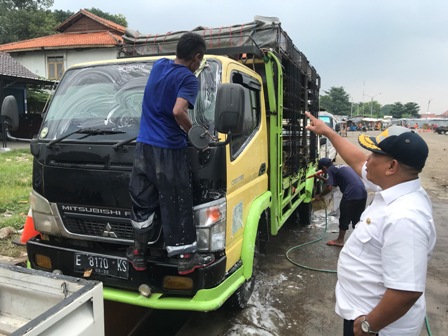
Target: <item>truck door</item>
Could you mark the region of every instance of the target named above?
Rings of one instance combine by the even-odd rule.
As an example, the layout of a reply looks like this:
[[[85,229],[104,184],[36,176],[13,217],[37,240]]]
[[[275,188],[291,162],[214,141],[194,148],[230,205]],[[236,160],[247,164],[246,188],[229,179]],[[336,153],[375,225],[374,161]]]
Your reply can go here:
[[[244,120],[243,132],[233,135],[230,143],[227,147],[226,161],[227,169],[227,242],[226,250],[228,266],[234,265],[240,258],[244,228],[245,223],[252,201],[258,196],[267,190],[268,183],[267,174],[267,135],[264,106],[261,102],[262,92],[261,79],[247,73],[249,69],[241,67],[241,69],[233,69],[229,72],[229,82],[242,85],[245,93]]]

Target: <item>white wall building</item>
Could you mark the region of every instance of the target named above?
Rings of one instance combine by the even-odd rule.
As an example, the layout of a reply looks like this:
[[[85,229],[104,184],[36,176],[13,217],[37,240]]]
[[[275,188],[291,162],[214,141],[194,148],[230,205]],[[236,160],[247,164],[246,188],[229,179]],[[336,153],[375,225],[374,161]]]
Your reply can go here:
[[[108,20],[101,18],[85,10],[82,9],[78,12],[59,25],[56,29],[60,33],[48,36],[0,45],[0,51],[7,52],[17,61],[32,72],[40,77],[52,80],[58,80],[61,76],[64,70],[72,65],[88,61],[104,60],[117,58],[118,53],[122,42],[122,37],[126,28]]]

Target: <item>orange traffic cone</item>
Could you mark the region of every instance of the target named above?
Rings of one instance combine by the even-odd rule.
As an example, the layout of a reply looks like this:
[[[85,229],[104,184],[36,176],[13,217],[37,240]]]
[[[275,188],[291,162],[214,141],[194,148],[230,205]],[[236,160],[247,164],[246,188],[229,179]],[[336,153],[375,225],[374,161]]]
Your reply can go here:
[[[31,208],[30,208],[25,222],[23,231],[20,240],[21,243],[24,244],[31,238],[34,237],[39,234],[39,232],[35,230],[33,221]]]

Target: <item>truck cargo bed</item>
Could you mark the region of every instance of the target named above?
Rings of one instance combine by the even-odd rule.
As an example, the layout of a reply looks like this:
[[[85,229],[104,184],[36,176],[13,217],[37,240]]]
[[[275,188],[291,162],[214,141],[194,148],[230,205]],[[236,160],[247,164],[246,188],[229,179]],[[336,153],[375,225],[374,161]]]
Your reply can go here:
[[[93,335],[104,335],[104,321],[102,287],[102,282],[90,281],[34,270],[27,269],[22,267],[0,264],[0,335]]]

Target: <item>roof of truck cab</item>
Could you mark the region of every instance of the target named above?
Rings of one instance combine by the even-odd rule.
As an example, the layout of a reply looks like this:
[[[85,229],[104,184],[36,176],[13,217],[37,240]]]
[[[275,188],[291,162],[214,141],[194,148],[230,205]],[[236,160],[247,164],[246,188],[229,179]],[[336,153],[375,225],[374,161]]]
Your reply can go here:
[[[162,58],[174,59],[176,55],[168,55],[166,56],[150,56],[122,58],[105,60],[93,61],[78,63],[71,66],[66,70],[77,68],[90,67],[111,64],[122,64],[131,63],[146,62],[155,61]],[[203,59],[217,59],[224,63],[231,62],[240,63],[228,57],[219,55],[212,55],[206,54]]]

